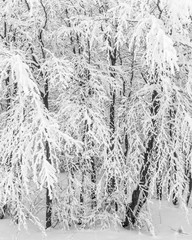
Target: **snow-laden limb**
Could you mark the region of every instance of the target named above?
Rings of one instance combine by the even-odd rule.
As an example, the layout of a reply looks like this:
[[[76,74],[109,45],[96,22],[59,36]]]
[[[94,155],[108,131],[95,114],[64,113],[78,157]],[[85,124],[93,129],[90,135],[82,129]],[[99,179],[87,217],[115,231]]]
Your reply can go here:
[[[177,1],[171,0],[163,0],[159,2],[162,9],[165,8],[167,8],[168,12],[169,15],[170,13],[170,20],[173,24],[174,28],[178,29],[183,30],[183,28],[182,24],[190,24],[190,18],[192,11],[192,4],[190,0]]]
[[[146,39],[147,50],[146,57],[148,65],[152,64],[151,65],[151,68],[152,72],[155,71],[155,67],[159,67],[159,71],[165,71],[168,66],[171,70],[171,73],[174,74],[176,68],[177,69],[178,69],[177,58],[177,53],[175,48],[174,48],[172,39],[168,36],[165,33],[157,19],[151,19],[152,23],[151,24],[151,28],[148,33]]]
[[[162,19],[160,20],[153,16],[149,16],[140,20],[137,25],[130,44],[130,49],[132,46],[136,38],[136,43],[138,46],[141,45],[142,41],[145,41],[146,51],[144,55],[143,59],[147,59],[146,60],[147,65],[151,67],[150,68],[151,73],[158,70],[158,72],[165,72],[170,71],[173,75],[177,69],[178,70],[177,56],[177,52],[174,46],[174,43],[170,36],[167,35],[164,28]]]
[[[73,72],[73,66],[71,62],[62,56],[63,57],[59,57],[57,56],[49,50],[47,49],[45,49],[48,55],[47,58],[41,66],[41,71],[44,73],[46,73],[46,75],[44,78],[44,79],[48,78],[49,79],[49,83],[51,86],[51,88],[58,88],[65,89],[69,87],[70,82]]]
[[[62,131],[72,136],[78,141],[82,141],[82,150],[78,153],[74,153],[75,149],[71,147],[71,151],[63,151],[64,158],[63,165],[65,166],[64,170],[68,177],[68,184],[65,190],[65,194],[58,195],[59,202],[57,206],[62,205],[62,210],[57,209],[57,214],[64,224],[65,228],[70,224],[77,224],[80,218],[83,224],[94,223],[97,217],[95,215],[97,211],[97,207],[91,210],[91,194],[95,188],[96,202],[102,200],[99,196],[105,190],[101,189],[98,193],[97,184],[90,180],[94,170],[98,176],[103,174],[102,170],[99,171],[99,166],[103,165],[103,159],[107,158],[106,151],[110,144],[109,141],[110,132],[106,119],[107,115],[105,103],[108,99],[106,95],[106,90],[102,83],[105,77],[101,70],[85,63],[83,66],[81,62],[77,62],[76,68],[69,86],[59,97],[58,102],[60,102],[59,117]],[[81,194],[83,197],[83,203],[80,202]],[[89,80],[86,79],[88,72],[89,74]],[[64,218],[68,216],[68,220]],[[95,170],[92,169],[94,165]]]
[[[31,183],[35,184],[38,189],[42,190],[44,186],[47,186],[51,195],[57,181],[57,176],[56,174],[59,170],[59,165],[58,152],[63,142],[68,146],[74,145],[73,139],[59,130],[59,126],[55,118],[44,108],[38,87],[31,71],[26,62],[24,62],[23,56],[17,52],[10,55],[5,65],[9,71],[9,85],[3,87],[5,92],[10,88],[13,88],[13,93],[8,96],[10,99],[10,104],[6,111],[1,113],[0,144],[0,160],[1,158],[0,168],[2,172],[0,186],[1,190],[4,194],[1,198],[0,202],[6,203],[10,204],[15,216],[18,221],[22,217],[21,223],[25,223],[25,217],[24,208],[20,208],[20,204],[25,205],[25,194],[29,195],[31,188]],[[50,149],[50,162],[47,161],[47,157],[45,153],[46,144],[48,144]]]

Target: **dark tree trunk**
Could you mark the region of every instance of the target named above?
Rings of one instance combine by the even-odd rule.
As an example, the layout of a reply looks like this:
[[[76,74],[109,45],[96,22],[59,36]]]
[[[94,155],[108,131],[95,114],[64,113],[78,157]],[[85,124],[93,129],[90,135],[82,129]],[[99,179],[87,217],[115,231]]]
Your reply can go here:
[[[111,133],[110,140],[110,151],[112,152],[114,149],[114,142],[115,124],[115,110],[116,96],[116,92],[113,88],[111,91],[111,96],[112,100],[110,106],[110,126]],[[113,174],[110,176],[109,177],[107,187],[108,194],[110,195],[114,192],[116,187],[115,176],[114,177]],[[111,64],[111,66],[115,66],[117,58],[117,50],[115,47],[113,51],[110,50],[109,53],[109,57]],[[115,77],[114,73],[112,72],[111,75],[111,77]],[[115,202],[115,207],[117,211],[117,205]],[[111,47],[111,43],[109,39],[109,44]],[[113,161],[114,161],[113,157],[112,160]],[[113,71],[113,69],[111,70]]]
[[[162,185],[161,178],[160,178],[156,180],[158,181],[156,183],[157,193],[157,198],[158,200],[162,200]]]
[[[5,80],[5,84],[7,88],[6,101],[6,110],[9,110],[10,108],[11,101],[10,90],[9,82],[9,78],[8,76]]]
[[[1,210],[0,208],[0,219],[3,219],[5,216],[5,212],[7,209],[7,204],[5,204],[2,208]]]
[[[47,187],[46,190],[46,229],[52,226],[51,215],[52,217],[52,199],[50,195],[49,189]],[[43,92],[39,92],[41,93],[41,97],[43,101],[43,103],[46,109],[49,110],[49,104],[48,100],[49,96],[49,85],[47,77],[44,84],[44,94]],[[51,164],[50,153],[50,149],[48,141],[46,141],[45,144],[45,153],[47,161]],[[33,50],[31,47],[32,57],[33,61],[36,63],[36,67],[40,70],[41,67],[40,66],[38,62],[33,54]],[[41,33],[39,36],[39,40],[41,43],[41,49],[43,58],[45,59],[45,54],[43,49],[43,45]],[[43,81],[44,77],[44,76],[42,72],[40,72]]]
[[[47,186],[46,191],[46,229],[52,226],[52,200],[51,195],[49,191],[50,191]],[[49,110],[49,102],[48,104],[49,91],[48,93],[49,89],[48,80],[46,79],[44,87],[44,93],[41,93],[44,105],[47,110]],[[46,141],[45,144],[45,152],[47,161],[51,164],[50,153],[50,149],[48,141]]]
[[[150,183],[150,175],[151,177],[150,167],[151,159],[154,148],[155,136],[156,138],[155,131],[156,127],[155,126],[155,121],[153,118],[152,123],[154,130],[153,132],[149,133],[149,139],[147,144],[146,151],[144,154],[143,164],[141,168],[140,175],[140,181],[136,189],[134,191],[133,190],[131,203],[127,206],[126,211],[125,221],[122,223],[123,227],[129,227],[127,226],[134,225],[137,221],[137,219],[141,209],[147,200]],[[152,100],[153,106],[150,110],[152,116],[154,116],[157,114],[159,107],[159,101],[157,100],[157,96],[158,94],[156,90],[154,90],[152,96]]]
[[[188,176],[189,184],[188,192],[187,197],[187,202],[186,200],[187,207],[189,205],[190,195],[191,197],[192,185],[192,178],[191,171]]]
[[[186,158],[184,170],[185,170],[185,176],[186,180],[183,185],[182,195],[183,194],[184,196],[185,189],[187,184],[188,189],[187,194],[186,204],[188,207],[190,198],[191,195],[192,187],[192,179],[191,168],[190,164],[191,165],[187,160],[187,158]],[[190,149],[189,154],[191,151],[191,146]]]
[[[161,176],[160,174],[156,180],[156,188],[157,198],[158,200],[162,200],[162,173]],[[157,171],[159,168],[159,159],[157,165]]]
[[[48,187],[46,189],[46,229],[52,226],[52,200]],[[51,164],[50,155],[50,150],[48,142],[46,141],[45,145],[46,157],[47,161]]]
[[[177,192],[177,188],[173,191],[172,202],[175,206],[176,205],[178,204]],[[174,173],[178,172],[177,171],[177,167],[175,161],[174,162]],[[177,175],[173,174],[174,180],[175,183],[177,181],[176,176]]]
[[[46,188],[46,229],[52,226],[52,218],[51,220],[52,214],[52,199],[48,188]],[[46,140],[45,147],[46,157],[47,161],[51,164],[50,155],[50,150],[48,142]]]
[[[95,157],[93,156],[91,156],[91,175],[92,189],[91,193],[92,205],[92,209],[97,206],[96,197],[96,172]],[[91,49],[89,40],[87,41],[88,49],[88,63],[91,64]],[[92,97],[94,93],[94,89],[90,87],[88,93],[90,97]],[[88,81],[90,81],[90,76],[91,78],[90,71],[87,69],[86,73]],[[91,144],[91,147],[94,148],[94,142],[92,140]],[[90,127],[92,131],[93,126],[93,122]]]
[[[46,74],[45,72],[45,76],[41,70],[40,70],[41,68],[34,54],[33,55],[33,50],[31,47],[32,57],[36,65],[39,70],[43,81],[45,78],[44,87],[44,92],[45,93],[41,92],[41,96],[43,100],[44,105],[47,110],[49,110],[49,105],[48,101],[49,93],[49,83],[47,77],[46,79]],[[43,33],[47,25],[47,10],[43,2],[44,1],[40,1],[41,6],[44,14],[44,24],[39,32],[38,39],[39,39],[41,54],[42,52],[42,57],[45,61],[46,57],[46,54],[44,50]],[[49,191],[50,191],[47,186],[46,191],[46,229],[52,226],[52,218],[51,220],[52,214],[52,200],[51,195]],[[48,141],[46,141],[45,144],[45,151],[46,159],[51,165],[50,153],[50,149]]]
[[[173,124],[175,117],[176,113],[176,109],[170,109],[169,112],[170,121],[169,128],[170,141],[172,142],[175,141],[174,138],[174,128],[173,130],[174,124]],[[173,171],[175,172],[171,172],[171,174],[170,179],[173,175],[173,181],[175,182],[177,181],[176,177],[177,167],[175,159],[173,162],[174,162],[174,167]],[[173,192],[172,199],[172,203],[175,205],[179,204],[178,203],[178,199],[176,195],[177,194],[177,190],[176,188]],[[176,152],[172,153],[174,154],[174,158],[177,159],[177,157],[178,157]],[[170,191],[170,187],[172,186],[167,186],[169,187],[169,193]],[[173,100],[173,105],[174,103],[174,98]],[[169,184],[170,185],[170,181]],[[171,166],[170,167],[171,169]]]
[[[82,224],[82,218],[84,214],[84,210],[83,207],[84,203],[85,187],[85,174],[86,174],[84,170],[82,170],[81,183],[80,195],[79,196],[80,206],[81,206],[79,211],[78,222],[77,224],[80,225]],[[83,165],[80,165],[81,168],[83,168]]]
[[[124,226],[122,227],[127,227],[136,223],[138,215],[139,215],[141,209],[145,203],[147,199],[150,182],[150,170],[149,172],[150,164],[149,159],[152,151],[154,142],[154,138],[152,137],[148,144],[148,147],[145,154],[144,155],[144,162],[141,169],[140,178],[140,182],[137,187],[133,192],[132,195],[132,199],[131,203],[127,207],[125,220],[122,225]]]
[[[93,185],[92,188],[91,196],[92,202],[92,210],[95,206],[96,208],[97,203],[96,202],[96,174],[95,161],[94,157],[91,157],[91,164],[92,170],[91,177],[91,181]]]
[[[112,94],[112,102],[110,106],[110,122],[111,136],[111,140],[110,138],[111,143],[110,147],[110,151],[113,151],[114,147],[114,141],[115,125],[115,99],[116,97],[115,90]],[[111,176],[110,176],[108,180],[108,184],[107,189],[110,196],[115,190],[116,185],[115,181],[115,177],[113,175]],[[113,159],[112,160],[113,162]]]
[[[49,190],[47,187],[46,192],[46,229],[52,226],[52,218],[51,220],[52,216],[52,198],[51,200]]]
[[[176,188],[173,193],[172,199],[172,203],[175,205],[179,204],[178,203],[177,193],[178,189]],[[177,168],[175,160],[174,162],[174,171],[176,174],[177,170]],[[176,176],[174,173],[174,182],[178,181],[177,180]],[[176,158],[176,153],[174,154],[175,156]]]

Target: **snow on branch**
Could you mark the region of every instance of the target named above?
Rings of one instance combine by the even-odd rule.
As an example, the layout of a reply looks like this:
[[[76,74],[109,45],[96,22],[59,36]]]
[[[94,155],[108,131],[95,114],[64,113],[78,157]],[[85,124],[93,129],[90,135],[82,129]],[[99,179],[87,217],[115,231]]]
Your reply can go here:
[[[60,131],[59,126],[56,120],[44,107],[37,84],[29,67],[22,57],[18,54],[12,54],[10,58],[7,58],[7,62],[10,73],[8,74],[9,80],[9,86],[4,86],[5,90],[9,87],[14,84],[14,91],[8,96],[10,103],[10,107],[0,115],[1,122],[0,133],[0,168],[3,172],[1,179],[0,187],[4,194],[3,198],[7,201],[14,199],[19,203],[22,199],[23,194],[29,194],[31,181],[35,183],[36,187],[42,190],[44,186],[48,187],[52,196],[52,190],[57,182],[57,176],[56,174],[59,170],[59,163],[58,152],[61,151],[61,143],[65,143],[66,146],[71,146],[76,143],[73,138]],[[50,150],[49,156],[46,156],[45,151],[48,146]],[[19,191],[19,197],[15,199],[15,192]]]

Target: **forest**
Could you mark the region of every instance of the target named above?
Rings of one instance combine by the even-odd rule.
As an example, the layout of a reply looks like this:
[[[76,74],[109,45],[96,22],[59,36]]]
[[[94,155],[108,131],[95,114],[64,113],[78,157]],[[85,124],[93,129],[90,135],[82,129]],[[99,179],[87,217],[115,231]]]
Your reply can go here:
[[[192,187],[192,0],[34,0],[1,0],[0,5],[0,218],[9,217],[18,227],[25,226],[29,220],[38,226],[41,230],[57,226],[67,229],[72,227],[83,228],[98,226],[107,227],[114,223],[126,228],[145,225],[150,227],[152,223],[147,205],[152,199],[165,200],[187,211]],[[39,215],[43,213],[45,225],[41,223]]]

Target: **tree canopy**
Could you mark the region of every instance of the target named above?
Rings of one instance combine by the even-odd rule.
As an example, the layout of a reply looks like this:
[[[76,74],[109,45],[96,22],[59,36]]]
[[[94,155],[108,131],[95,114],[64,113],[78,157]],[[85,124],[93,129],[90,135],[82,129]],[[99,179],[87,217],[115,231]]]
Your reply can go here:
[[[25,225],[28,218],[43,229],[36,210],[41,208],[40,196],[46,195],[46,228],[53,226],[55,222],[68,229],[71,225],[91,226],[99,223],[107,227],[111,222],[120,223],[125,227],[131,225],[148,224],[149,214],[145,207],[150,199],[155,197],[168,199],[186,208],[186,199],[191,190],[192,90],[192,80],[191,76],[192,66],[191,56],[192,42],[192,0],[52,0],[2,0],[0,4],[0,165],[0,209],[7,205],[12,219],[20,225]]]

